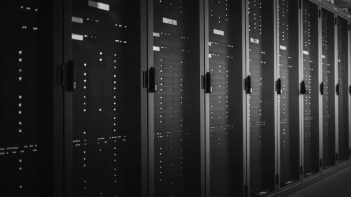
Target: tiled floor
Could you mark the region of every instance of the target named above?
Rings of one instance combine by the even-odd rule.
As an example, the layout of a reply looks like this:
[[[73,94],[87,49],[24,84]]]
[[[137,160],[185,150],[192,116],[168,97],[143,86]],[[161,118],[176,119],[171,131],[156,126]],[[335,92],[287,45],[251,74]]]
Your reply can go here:
[[[343,170],[318,182],[307,187],[291,195],[288,196],[291,197],[351,197],[351,167],[348,168]]]

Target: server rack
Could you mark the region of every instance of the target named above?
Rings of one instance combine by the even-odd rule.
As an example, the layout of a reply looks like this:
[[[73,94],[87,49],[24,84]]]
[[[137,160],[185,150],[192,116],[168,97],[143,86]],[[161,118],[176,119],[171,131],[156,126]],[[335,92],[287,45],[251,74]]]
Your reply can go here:
[[[339,134],[338,147],[339,151],[338,155],[339,155],[338,159],[341,161],[347,160],[349,155],[348,152],[349,141],[348,112],[348,98],[349,94],[348,85],[348,75],[349,71],[348,58],[348,21],[338,15],[337,20],[337,33],[338,55],[338,82],[336,87],[338,103],[338,127]]]
[[[19,133],[2,132],[0,143],[0,167],[5,170],[0,180],[5,192],[20,195],[26,194],[37,196],[50,194],[60,196],[63,188],[66,196],[98,195],[103,196],[168,196],[201,196],[230,196],[238,193],[253,196],[263,196],[284,190],[287,185],[299,179],[299,170],[306,178],[319,171],[320,152],[324,154],[324,167],[335,164],[337,152],[341,162],[348,158],[347,148],[351,146],[350,123],[344,125],[351,117],[345,109],[345,103],[350,99],[345,81],[350,85],[350,79],[344,74],[350,72],[350,30],[345,30],[350,23],[341,15],[334,19],[339,13],[316,1],[303,0],[299,35],[297,25],[298,1],[286,1],[244,0],[235,3],[222,0],[173,1],[160,1],[152,0],[136,2],[117,1],[112,3],[101,1],[64,1],[64,5],[59,1],[32,1],[24,3],[13,2],[5,4],[7,9],[1,14],[3,18],[11,16],[15,19],[4,23],[11,31],[6,32],[2,42],[7,50],[0,57],[5,66],[0,79],[4,86],[6,103],[0,117],[5,128],[15,129]],[[300,135],[292,122],[297,119],[300,109]],[[64,101],[61,100],[62,90],[58,88],[61,83],[64,87]],[[63,128],[61,117],[64,117],[64,134],[59,133]],[[300,97],[300,108],[294,108],[298,103],[296,97]],[[65,170],[65,183],[60,175]],[[7,37],[15,38],[19,41],[15,43]],[[298,156],[299,145],[301,154],[300,162]],[[28,111],[35,111],[35,115],[29,115]],[[34,177],[37,181],[30,180],[26,177]],[[60,165],[64,159],[65,169]],[[318,116],[318,110],[324,114]]]
[[[314,34],[319,31],[319,5],[308,0],[304,0],[302,6],[302,45],[302,53],[303,57],[302,70],[303,80],[306,86],[306,89],[308,93],[303,95],[303,113],[302,117],[303,121],[303,152],[302,156],[303,162],[303,174],[305,178],[312,175],[319,171],[319,162],[321,158],[319,153],[320,141],[319,143],[320,132],[319,121],[321,117],[319,114],[319,109],[321,96],[319,91],[320,87],[319,76],[320,69],[319,56],[319,40],[320,38],[319,33]]]
[[[335,24],[334,13],[330,11],[326,8],[321,8],[322,42],[322,57],[321,55],[322,60],[323,100],[323,167],[327,168],[334,165],[336,157],[335,142],[336,138],[335,123],[335,83],[335,43],[335,30],[334,32]]]
[[[292,184],[299,180],[300,172],[300,150],[299,115],[300,111],[299,106],[299,101],[300,97],[299,92],[299,29],[299,1],[278,0],[278,34],[278,39],[279,57],[277,69],[278,79],[276,82],[276,91],[278,95],[278,125],[277,127],[279,131],[278,138],[278,165],[280,181],[280,187],[284,187]],[[307,92],[302,92],[300,93],[304,94]]]
[[[276,102],[275,104],[276,96],[274,90],[275,85],[276,43],[276,28],[274,24],[276,19],[274,14],[276,8],[274,1],[252,0],[248,0],[248,22],[247,26],[248,36],[247,44],[248,48],[248,61],[246,84],[246,90],[248,94],[248,168],[249,196],[264,196],[276,190],[276,182],[279,178],[276,172],[276,116]]]
[[[57,59],[53,54],[53,47],[56,43],[52,40],[54,19],[53,1],[32,1],[12,1],[1,4],[3,9],[0,15],[3,19],[2,24],[3,28],[1,40],[2,48],[0,58],[1,66],[0,79],[3,105],[0,114],[1,131],[0,138],[0,170],[1,176],[0,181],[2,194],[14,196],[43,196],[47,195],[54,196],[54,190],[57,184],[54,180],[58,167],[54,162],[53,152],[56,148],[54,128],[54,100],[53,96],[56,89],[54,76],[55,70],[53,66]]]
[[[90,1],[64,1],[64,31],[65,37],[63,57],[65,62],[64,67],[63,79],[65,90],[64,100],[65,108],[65,171],[66,179],[65,196],[141,196],[141,190],[141,120],[140,116],[141,106],[140,99],[141,95],[140,58],[140,17],[140,10],[134,2],[126,1],[100,2]]]
[[[223,196],[243,195],[244,161],[244,147],[243,140],[244,134],[243,130],[244,124],[243,108],[244,94],[243,88],[244,56],[245,23],[243,23],[245,15],[244,1],[238,1],[234,2],[222,0],[207,0],[205,8],[205,24],[206,29],[205,46],[207,47],[205,56],[206,58],[205,65],[206,77],[211,76],[211,89],[207,91],[208,95],[208,105],[206,106],[208,115],[206,119],[209,125],[208,129],[209,149],[207,153],[210,168],[209,175],[209,196]]]
[[[149,58],[148,62],[150,83],[149,90],[149,175],[149,196],[199,196],[201,193],[201,157],[200,152],[201,142],[200,107],[199,99],[205,95],[201,92],[200,63],[200,45],[199,32],[200,1],[160,1],[154,0],[148,2],[148,10]]]

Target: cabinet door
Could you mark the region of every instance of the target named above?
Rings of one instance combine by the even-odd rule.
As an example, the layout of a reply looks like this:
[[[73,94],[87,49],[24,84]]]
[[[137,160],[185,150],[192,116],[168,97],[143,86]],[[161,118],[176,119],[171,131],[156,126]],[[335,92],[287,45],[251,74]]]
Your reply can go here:
[[[53,83],[53,30],[53,1],[27,0],[29,1],[13,1],[3,2],[1,14],[2,22],[2,31],[1,42],[2,48],[0,57],[1,69],[0,75],[1,91],[2,108],[0,112],[0,122],[1,126],[0,139],[0,177],[1,193],[6,196],[54,196],[53,185]]]
[[[323,93],[323,161],[324,159],[323,165],[325,168],[331,166],[335,164],[335,59],[334,61],[335,55],[335,44],[334,17],[333,13],[322,8],[322,67]]]
[[[318,5],[313,3],[308,0],[304,0],[302,5],[303,29],[303,67],[303,79],[305,83],[308,94],[305,94],[303,100],[303,144],[304,176],[307,177],[319,171],[319,100],[319,91],[320,87],[319,80],[319,31],[318,23],[319,19],[318,12]]]
[[[242,1],[209,0],[208,12],[209,22],[209,41],[207,46],[209,47],[209,70],[211,74],[212,84],[212,92],[210,95],[209,107],[210,139],[210,172],[211,196],[232,196],[242,194],[243,182],[243,87],[243,33],[242,29],[243,13]]]
[[[249,118],[248,122],[249,130],[249,148],[250,192],[250,196],[263,195],[275,191],[275,138],[275,100],[274,79],[275,65],[274,45],[275,41],[274,14],[274,1],[260,0],[248,0],[249,32],[249,55],[248,70],[249,74],[248,83],[251,81],[252,92],[248,97]]]
[[[345,19],[338,17],[337,21],[338,29],[338,72],[338,83],[337,87],[338,97],[337,96],[338,102],[338,115],[339,137],[339,160],[344,160],[348,159],[349,136],[349,132],[348,121],[349,120],[348,113],[349,106],[348,105],[348,97],[349,93],[348,84],[348,75],[349,71],[348,64],[348,23]]]
[[[186,0],[181,1],[177,0],[164,1],[154,0],[149,2],[150,14],[151,33],[153,37],[151,40],[152,47],[151,60],[149,66],[155,70],[155,93],[151,93],[153,99],[150,107],[152,111],[150,120],[153,127],[148,131],[152,133],[150,153],[151,157],[151,196],[161,197],[166,196],[172,196],[176,197],[187,196],[200,196],[200,120],[200,97],[200,92],[201,88],[200,83],[199,30],[199,1],[195,0],[190,1]]]
[[[299,180],[300,162],[299,119],[299,37],[299,14],[299,8],[298,1],[282,0],[278,0],[279,42],[279,55],[278,74],[279,80],[277,84],[279,112],[278,116],[279,120],[280,150],[280,186],[283,187]]]
[[[76,88],[75,92],[66,92],[66,124],[71,124],[66,126],[66,139],[68,170],[67,178],[70,195],[75,197],[92,196],[140,196],[140,171],[141,167],[140,127],[140,76],[139,15],[140,9],[137,2],[123,0],[103,2],[80,0],[67,1],[66,8],[67,23],[66,28],[68,38],[65,50],[65,58],[72,61],[66,67],[73,66]]]

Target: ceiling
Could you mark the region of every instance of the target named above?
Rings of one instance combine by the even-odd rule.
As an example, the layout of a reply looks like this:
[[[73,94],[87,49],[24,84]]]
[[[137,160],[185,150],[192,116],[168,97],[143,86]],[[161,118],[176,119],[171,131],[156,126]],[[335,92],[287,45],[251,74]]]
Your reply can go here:
[[[335,5],[341,8],[346,8],[351,9],[351,0],[334,0]]]

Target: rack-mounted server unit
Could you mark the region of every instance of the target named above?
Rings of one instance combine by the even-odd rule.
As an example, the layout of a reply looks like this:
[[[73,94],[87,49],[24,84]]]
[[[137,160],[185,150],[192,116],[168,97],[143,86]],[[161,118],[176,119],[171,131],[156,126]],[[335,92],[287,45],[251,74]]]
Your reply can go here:
[[[277,70],[276,92],[278,95],[278,124],[279,132],[278,136],[279,150],[278,154],[279,161],[280,187],[285,187],[299,180],[300,170],[300,143],[299,112],[300,114],[299,104],[300,94],[306,94],[308,90],[299,92],[299,28],[299,1],[279,0],[278,5],[278,44],[279,56]],[[302,81],[302,86],[304,86],[306,82]]]
[[[28,1],[12,1],[2,4],[3,10],[0,15],[3,19],[2,23],[1,50],[0,60],[1,68],[0,76],[1,90],[2,109],[0,111],[0,122],[1,126],[0,139],[0,184],[2,195],[17,196],[54,196],[54,171],[55,171],[53,154],[54,152],[53,130],[54,126],[53,119],[54,115],[53,94],[54,79],[53,74],[54,70],[52,66],[54,60],[53,41],[53,1],[43,1],[32,0]]]
[[[323,134],[323,167],[326,168],[330,167],[334,165],[336,160],[336,150],[335,145],[336,139],[335,116],[335,97],[336,93],[335,80],[335,39],[335,20],[334,13],[325,8],[321,8],[321,37],[322,35],[320,46],[322,47],[321,51],[322,67],[321,65],[322,73],[322,89],[323,97],[322,111],[323,122],[322,120],[323,128],[322,127]]]
[[[275,152],[276,148],[275,115],[275,59],[275,42],[276,31],[274,23],[275,19],[274,16],[275,10],[274,1],[258,0],[249,0],[247,9],[248,13],[248,36],[247,41],[248,51],[248,55],[246,86],[248,97],[248,114],[247,118],[248,128],[248,160],[249,196],[256,196],[265,195],[275,191],[276,175],[276,156]]]
[[[150,84],[149,95],[149,151],[150,159],[149,167],[150,171],[149,195],[157,197],[166,196],[199,196],[201,191],[200,186],[201,171],[200,158],[200,106],[199,102],[200,96],[200,60],[199,56],[200,52],[199,45],[199,1],[188,1],[184,0],[178,1],[173,0],[169,1],[161,1],[155,0],[148,2],[149,15],[148,21],[151,25],[148,27],[149,39],[148,48],[152,50],[149,54],[149,77],[155,84]]]
[[[319,73],[320,69],[319,65],[319,41],[320,35],[316,32],[319,32],[319,6],[311,1],[304,0],[302,4],[302,53],[303,57],[302,70],[303,80],[305,83],[308,94],[303,94],[303,124],[303,176],[308,177],[318,172],[321,158],[319,148],[320,144],[319,140],[320,136],[319,129],[320,131],[319,122],[321,116],[319,113],[319,107],[321,95],[320,88],[323,88],[319,81]]]
[[[208,172],[210,179],[210,196],[230,196],[243,194],[243,162],[244,158],[243,151],[243,96],[243,68],[244,60],[243,56],[244,52],[244,30],[243,26],[244,16],[244,1],[208,0],[206,5],[205,18],[208,19],[208,26],[206,26],[208,33],[208,41],[205,45],[208,51],[205,56],[206,60],[205,69],[211,76],[211,90],[208,97],[209,101],[207,106],[208,114],[209,128],[205,128],[209,130],[208,137],[210,142],[209,147],[210,172]]]
[[[338,108],[338,148],[338,160],[341,161],[347,160],[349,157],[348,151],[349,143],[349,124],[348,126],[349,119],[348,115],[349,105],[348,100],[349,96],[348,75],[350,67],[348,63],[348,21],[340,16],[336,18],[337,26],[337,38],[338,54],[337,59],[338,67],[337,65],[338,78],[336,88]]]
[[[139,10],[134,2],[124,1],[98,2],[90,1],[65,1],[64,14],[65,35],[64,50],[66,87],[65,96],[65,132],[66,180],[67,184],[66,196],[141,196],[141,187],[140,124],[140,75],[139,58],[140,38]]]

